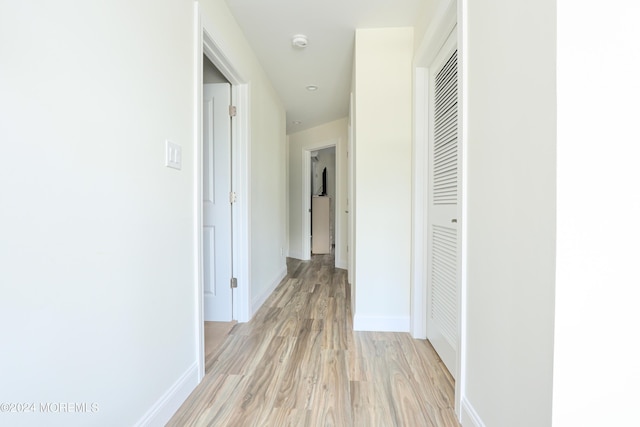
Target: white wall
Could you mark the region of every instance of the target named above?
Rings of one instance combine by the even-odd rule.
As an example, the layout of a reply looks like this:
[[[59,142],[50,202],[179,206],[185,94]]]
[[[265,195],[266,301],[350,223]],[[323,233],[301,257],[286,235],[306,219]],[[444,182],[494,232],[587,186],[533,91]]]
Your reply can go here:
[[[640,134],[637,123],[637,100],[640,96],[640,82],[638,78],[640,28],[637,23],[640,10],[638,3],[618,0],[605,5],[594,2],[558,2],[558,169],[556,317],[553,401],[553,427],[578,426],[590,427],[638,424],[638,385],[640,381],[640,349],[636,338],[640,321],[639,298],[640,272],[638,268],[640,232],[640,170],[638,166]]]
[[[255,308],[260,305],[286,274],[285,250],[287,245],[286,236],[286,185],[286,148],[285,111],[273,92],[254,97],[258,104],[252,108],[251,169],[251,208],[252,212],[251,225],[252,241],[251,264],[252,284],[252,302]],[[265,77],[257,84],[264,86],[269,84]],[[255,89],[252,95],[257,95]]]
[[[187,395],[197,382],[195,242],[194,129],[194,3],[176,0],[94,3],[63,0],[53,3],[38,0],[17,4],[0,3],[0,138],[3,154],[12,160],[0,170],[0,323],[11,326],[3,335],[0,402],[71,402],[97,404],[98,411],[90,414],[2,414],[4,422],[13,425],[132,425],[144,420],[161,424],[169,414],[161,412]],[[286,243],[285,112],[223,0],[204,3],[204,12],[215,27],[215,36],[250,83],[251,119],[251,244],[253,297],[264,295],[286,270],[279,248]],[[182,145],[182,171],[164,167],[165,138]]]
[[[476,412],[484,425],[494,427],[537,427],[551,425],[554,308],[556,175],[555,2],[503,1],[463,1],[464,47],[467,70],[463,82],[466,92],[467,146],[467,208],[468,252],[466,296],[467,320],[465,403]]]
[[[286,149],[285,111],[256,57],[228,8],[224,0],[204,0],[202,6],[206,17],[214,30],[212,35],[221,45],[250,87],[249,95],[251,104],[250,119],[250,209],[252,213],[250,221],[251,247],[250,260],[251,272],[251,303],[254,309],[258,307],[286,274],[285,252],[287,244]]]
[[[36,0],[18,3],[0,2],[0,140],[4,159],[9,159],[0,170],[0,322],[3,326],[0,402],[60,402],[97,403],[99,411],[90,414],[60,413],[1,414],[0,424],[15,425],[111,426],[135,424],[182,375],[195,374],[194,185],[193,181],[194,103],[193,3],[176,0],[89,2]],[[180,171],[164,167],[165,138],[181,145],[183,165]]]
[[[344,118],[289,135],[289,237],[289,256],[301,259],[309,258],[303,255],[302,190],[302,152],[324,144],[338,143],[335,156],[341,158],[335,162],[340,164],[340,176],[336,193],[339,194],[335,201],[337,215],[341,215],[342,226],[340,232],[336,228],[336,253],[340,252],[342,257],[336,258],[336,267],[347,268],[347,214],[343,212],[346,210],[347,186],[347,129],[348,119]]]
[[[413,54],[413,28],[387,28],[383,29],[360,29],[356,31],[355,60],[355,129],[356,173],[355,178],[357,235],[355,244],[356,270],[355,286],[357,298],[355,302],[354,327],[361,330],[386,330],[409,331],[409,318],[411,227],[412,60]]]
[[[434,23],[434,19],[437,20],[439,15],[448,5],[450,3],[456,0],[429,0],[423,2],[421,10],[416,11],[417,19],[414,26],[414,36],[415,40],[414,47],[416,51],[420,48],[422,39],[425,34]]]

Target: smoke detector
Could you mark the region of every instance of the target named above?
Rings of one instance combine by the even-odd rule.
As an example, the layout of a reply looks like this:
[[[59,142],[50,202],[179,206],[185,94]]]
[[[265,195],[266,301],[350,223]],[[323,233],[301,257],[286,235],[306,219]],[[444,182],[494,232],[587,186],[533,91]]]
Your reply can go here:
[[[293,36],[292,41],[292,45],[295,47],[300,48],[302,49],[307,47],[308,43],[308,41],[307,36],[300,34],[298,35]]]

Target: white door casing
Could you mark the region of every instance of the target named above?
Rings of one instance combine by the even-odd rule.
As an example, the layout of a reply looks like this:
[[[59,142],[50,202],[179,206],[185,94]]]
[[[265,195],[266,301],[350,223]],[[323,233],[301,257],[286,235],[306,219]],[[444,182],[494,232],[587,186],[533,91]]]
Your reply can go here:
[[[352,312],[355,312],[355,287],[354,283],[355,265],[355,225],[354,221],[355,215],[355,206],[354,202],[355,198],[354,184],[355,168],[355,159],[353,125],[354,107],[353,93],[350,93],[349,113],[348,134],[347,165],[348,170],[347,201],[346,209],[348,221],[348,232],[347,257],[348,281],[352,286],[351,290]]]
[[[232,273],[232,205],[230,201],[231,185],[231,120],[229,114],[229,107],[231,103],[231,86],[227,83],[203,84],[203,157],[202,161],[203,181],[203,269],[204,321],[231,321],[233,317],[232,306],[232,291],[230,284]]]
[[[195,118],[194,127],[194,186],[196,190],[194,196],[194,251],[197,255],[194,264],[194,292],[196,300],[197,314],[193,325],[197,339],[195,343],[195,352],[198,356],[198,377],[200,381],[205,376],[204,314],[203,206],[202,165],[203,149],[202,145],[203,123],[203,57],[204,54],[224,76],[231,85],[231,98],[237,112],[231,124],[233,142],[232,147],[232,184],[236,199],[232,210],[233,270],[238,286],[233,292],[233,317],[240,322],[247,322],[252,317],[251,292],[251,243],[251,229],[250,225],[251,209],[251,179],[250,158],[251,144],[250,131],[251,85],[245,77],[245,70],[234,60],[228,45],[224,43],[224,33],[203,13],[200,1],[194,1],[195,56],[194,103]]]
[[[461,240],[460,236],[461,210],[461,145],[459,135],[459,90],[456,34],[454,30],[439,52],[429,70],[429,138],[428,159],[429,180],[427,226],[427,326],[426,330],[428,338],[451,373],[455,377],[458,371],[459,313],[461,278]]]
[[[461,418],[464,404],[466,368],[465,349],[466,326],[465,322],[466,274],[465,264],[466,218],[465,204],[466,188],[466,128],[465,123],[466,99],[465,95],[466,85],[465,53],[466,27],[465,23],[466,9],[464,2],[447,0],[445,6],[437,11],[430,25],[418,43],[414,60],[414,117],[413,210],[413,222],[411,297],[411,335],[417,339],[427,339],[427,329],[430,325],[429,303],[431,299],[429,292],[428,273],[429,229],[429,201],[431,173],[429,140],[432,135],[431,128],[433,124],[430,119],[432,107],[430,96],[433,90],[432,69],[438,67],[437,57],[448,47],[458,52],[458,125],[459,163],[461,191],[458,206],[458,225],[459,251],[457,255],[458,269],[460,276],[457,285],[458,296],[457,337],[457,362],[454,369],[449,368],[455,379],[455,413]]]
[[[338,240],[343,226],[342,215],[337,214],[344,209],[341,201],[342,197],[341,183],[343,178],[341,173],[342,161],[340,154],[342,147],[342,138],[336,138],[329,140],[316,142],[302,148],[301,167],[302,172],[301,176],[302,202],[301,206],[302,230],[301,234],[302,238],[302,260],[309,260],[311,257],[311,198],[312,194],[311,187],[311,152],[335,146],[336,152],[335,177],[336,186],[335,205],[335,240],[336,244],[335,263],[342,257],[342,253],[339,249],[339,244]]]

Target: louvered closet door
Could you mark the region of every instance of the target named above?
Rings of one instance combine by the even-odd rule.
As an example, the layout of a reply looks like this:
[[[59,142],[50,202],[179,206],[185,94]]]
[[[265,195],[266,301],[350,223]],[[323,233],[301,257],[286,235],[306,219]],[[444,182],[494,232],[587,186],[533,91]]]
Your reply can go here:
[[[427,336],[452,375],[456,375],[459,327],[458,318],[460,271],[460,245],[459,210],[461,191],[460,152],[458,118],[458,66],[456,45],[454,39],[446,42],[430,70],[431,103],[429,110],[429,120],[431,132],[429,144],[429,199],[427,228],[428,232],[427,271],[428,289],[427,326]]]

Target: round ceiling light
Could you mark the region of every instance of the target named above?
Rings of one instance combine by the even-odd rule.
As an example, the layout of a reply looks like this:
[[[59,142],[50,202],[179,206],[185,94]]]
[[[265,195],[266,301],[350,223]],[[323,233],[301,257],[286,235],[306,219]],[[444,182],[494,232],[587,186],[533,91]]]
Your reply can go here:
[[[307,36],[300,34],[298,35],[293,36],[292,41],[292,45],[295,47],[300,48],[302,49],[307,47],[308,43],[308,41]]]
[[[302,121],[298,120],[294,120],[292,123],[292,124],[297,125],[303,124],[302,123]]]
[[[316,91],[318,90],[318,86],[316,85],[307,85],[306,88],[308,91]]]

